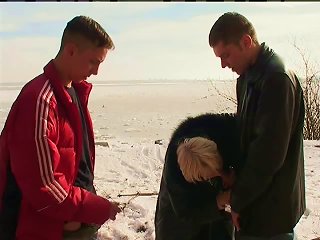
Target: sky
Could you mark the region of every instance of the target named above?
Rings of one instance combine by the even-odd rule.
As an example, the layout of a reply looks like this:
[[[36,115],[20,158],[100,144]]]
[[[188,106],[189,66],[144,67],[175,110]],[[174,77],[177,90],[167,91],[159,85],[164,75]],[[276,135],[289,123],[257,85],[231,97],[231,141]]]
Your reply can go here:
[[[22,2],[5,2],[0,4],[0,83],[9,82],[26,82],[42,73],[43,66],[57,55],[62,34],[67,22],[77,15],[85,15],[91,17],[102,25],[115,43],[115,50],[109,53],[105,61],[100,67],[98,76],[91,77],[88,81],[147,80],[213,80],[236,79],[237,75],[229,70],[221,68],[219,59],[214,54],[208,43],[208,34],[215,21],[225,12],[234,11],[244,15],[252,22],[256,29],[259,41],[264,42],[281,55],[290,68],[302,73],[302,65],[301,58],[293,46],[293,42],[303,49],[309,58],[311,63],[317,64],[320,54],[318,46],[320,39],[319,23],[320,19],[320,2],[271,2],[257,3],[222,2],[218,3],[200,2],[80,2],[58,3]]]

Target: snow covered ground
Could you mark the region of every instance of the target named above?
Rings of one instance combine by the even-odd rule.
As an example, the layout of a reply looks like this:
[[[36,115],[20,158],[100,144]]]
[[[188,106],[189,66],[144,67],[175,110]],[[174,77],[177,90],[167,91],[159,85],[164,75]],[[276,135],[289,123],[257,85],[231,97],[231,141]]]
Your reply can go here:
[[[123,211],[117,215],[116,221],[107,221],[100,230],[101,240],[133,240],[137,239],[154,240],[154,227],[153,223],[157,196],[153,194],[158,192],[161,178],[163,163],[167,145],[172,132],[179,122],[189,116],[194,116],[207,112],[235,112],[235,104],[218,95],[211,82],[190,82],[156,83],[152,84],[114,85],[100,85],[94,87],[89,104],[90,109],[94,123],[96,142],[96,158],[95,183],[98,193],[107,197],[111,200],[122,203]],[[306,179],[307,211],[301,219],[295,230],[299,240],[309,240],[320,236],[320,193],[319,189],[320,183],[320,141],[305,141],[305,167]],[[19,91],[12,89],[0,89],[0,129],[1,131],[10,106]],[[215,85],[220,91],[234,97],[234,82],[220,82]],[[134,194],[140,192],[151,196],[117,196],[121,194]],[[160,140],[161,144],[155,144],[155,140]]]

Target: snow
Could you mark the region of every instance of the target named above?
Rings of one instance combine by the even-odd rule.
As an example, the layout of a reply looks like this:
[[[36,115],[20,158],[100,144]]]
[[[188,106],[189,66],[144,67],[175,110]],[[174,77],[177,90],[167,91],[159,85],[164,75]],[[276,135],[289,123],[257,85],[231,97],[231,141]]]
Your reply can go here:
[[[163,84],[159,83],[147,84],[134,84],[126,86],[108,85],[100,84],[94,87],[90,98],[89,107],[93,120],[97,145],[96,150],[95,185],[99,194],[105,196],[111,201],[120,202],[123,209],[117,216],[116,221],[108,221],[100,228],[100,240],[132,240],[137,239],[154,240],[154,218],[157,196],[159,189],[165,153],[171,133],[181,120],[189,116],[194,116],[207,112],[235,112],[235,104],[218,95],[213,86],[230,96],[234,97],[235,82],[221,82],[213,84],[205,81],[193,82],[175,82],[175,84]],[[307,210],[296,227],[295,232],[299,240],[309,240],[320,236],[320,193],[319,189],[320,183],[320,141],[304,141],[306,185]],[[0,90],[0,129],[2,129],[5,119],[17,92],[8,90]],[[136,193],[146,194],[150,196],[117,196],[121,194],[134,194]]]

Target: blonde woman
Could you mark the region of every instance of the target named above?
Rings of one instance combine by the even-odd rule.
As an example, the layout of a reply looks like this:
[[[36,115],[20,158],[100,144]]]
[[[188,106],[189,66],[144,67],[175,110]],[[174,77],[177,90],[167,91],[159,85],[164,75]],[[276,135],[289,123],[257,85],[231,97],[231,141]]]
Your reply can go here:
[[[218,184],[222,184],[222,191],[218,195],[216,199],[217,203],[219,209],[226,209],[230,203],[230,189],[234,183],[235,177],[235,172],[231,167],[229,171],[223,170],[223,161],[221,155],[218,150],[217,144],[212,140],[202,137],[185,138],[184,142],[179,145],[177,151],[178,163],[183,175],[187,182],[196,184],[198,182],[204,181],[208,181],[212,185]]]
[[[173,133],[167,149],[158,198],[155,216],[155,240],[231,240],[233,236],[233,227],[231,221],[230,214],[223,209],[228,199],[221,199],[219,194],[233,182],[226,181],[230,167],[238,168],[237,164],[239,156],[239,151],[238,136],[235,116],[228,114],[205,114],[184,120],[176,129]],[[197,166],[192,166],[182,158],[186,159],[198,155],[188,152],[193,146],[204,147],[198,151],[202,153],[201,158],[211,158],[210,165],[206,166],[205,163],[200,162]]]

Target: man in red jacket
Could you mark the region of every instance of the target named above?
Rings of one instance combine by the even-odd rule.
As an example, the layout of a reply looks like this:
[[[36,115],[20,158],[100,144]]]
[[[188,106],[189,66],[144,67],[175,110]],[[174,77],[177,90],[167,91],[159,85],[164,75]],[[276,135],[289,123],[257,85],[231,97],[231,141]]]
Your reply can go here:
[[[60,49],[55,59],[51,60],[44,68],[44,72],[25,85],[13,105],[10,112],[0,138],[0,239],[37,240],[84,239],[96,239],[97,229],[108,219],[115,220],[116,214],[120,211],[119,206],[96,194],[93,184],[95,151],[94,136],[91,118],[87,107],[89,94],[93,85],[85,80],[92,75],[97,75],[99,66],[104,61],[109,50],[115,49],[112,40],[102,27],[93,19],[83,16],[78,16],[69,21],[63,33]],[[89,233],[83,239],[83,233]]]

